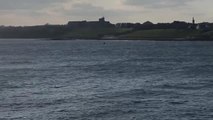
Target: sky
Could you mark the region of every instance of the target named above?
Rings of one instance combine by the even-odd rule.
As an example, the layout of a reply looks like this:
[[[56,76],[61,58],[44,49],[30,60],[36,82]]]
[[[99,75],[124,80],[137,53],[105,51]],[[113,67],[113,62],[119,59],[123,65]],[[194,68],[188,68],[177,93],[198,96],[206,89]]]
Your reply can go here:
[[[175,20],[190,22],[194,16],[197,22],[207,21],[208,22],[213,22],[213,0],[0,0],[0,25],[14,25],[18,26],[33,25],[40,25],[48,23],[51,24],[65,24],[69,21],[84,20],[98,20],[98,18],[105,16],[106,20],[111,21],[111,23],[125,22],[142,23],[146,21],[150,21],[156,23],[171,22]]]

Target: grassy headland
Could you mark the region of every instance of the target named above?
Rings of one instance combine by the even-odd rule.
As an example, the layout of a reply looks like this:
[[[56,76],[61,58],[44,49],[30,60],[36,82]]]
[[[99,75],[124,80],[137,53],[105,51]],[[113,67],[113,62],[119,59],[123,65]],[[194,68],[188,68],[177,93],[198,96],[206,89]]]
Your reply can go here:
[[[203,34],[201,31],[197,30],[187,30],[171,29],[154,29],[150,30],[137,30],[130,33],[119,36],[119,38],[124,39],[144,39],[151,40],[149,39],[162,40],[166,40],[170,39],[174,40],[174,39],[178,40],[198,38],[199,36]]]
[[[140,30],[126,29],[118,28],[92,29],[88,28],[84,29],[80,28],[82,29],[73,30],[63,35],[62,38],[73,39],[112,39],[123,40],[213,40],[213,31],[203,32],[205,31],[197,30],[192,30],[172,29],[158,29],[144,30]]]
[[[75,39],[97,39],[102,40],[100,39],[121,40],[177,40],[213,40],[213,23],[205,23],[195,24],[183,22],[176,21],[172,23],[162,23],[154,24],[150,22],[146,22],[142,24],[138,23],[134,24],[135,23],[124,23],[112,24],[104,20],[102,17],[99,21],[93,21],[89,22],[85,21],[78,21],[70,22],[66,25],[44,25],[38,26],[16,27],[10,27],[0,26],[0,38],[42,38],[58,40],[62,39],[66,39],[70,40]]]

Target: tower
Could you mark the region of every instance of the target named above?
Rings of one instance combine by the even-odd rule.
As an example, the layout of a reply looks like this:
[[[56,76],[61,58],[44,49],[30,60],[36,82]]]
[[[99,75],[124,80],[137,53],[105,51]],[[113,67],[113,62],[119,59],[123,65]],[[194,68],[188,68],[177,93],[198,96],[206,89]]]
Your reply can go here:
[[[103,17],[99,19],[99,23],[100,22],[104,23],[105,22],[105,18]]]
[[[195,20],[193,16],[192,20],[192,24],[195,25]]]

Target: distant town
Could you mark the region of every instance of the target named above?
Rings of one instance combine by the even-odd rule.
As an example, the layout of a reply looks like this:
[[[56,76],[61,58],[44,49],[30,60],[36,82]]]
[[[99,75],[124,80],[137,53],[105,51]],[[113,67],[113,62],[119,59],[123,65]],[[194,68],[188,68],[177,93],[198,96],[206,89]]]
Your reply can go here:
[[[184,21],[175,21],[171,23],[159,23],[155,24],[149,21],[142,23],[121,23],[113,24],[108,21],[106,21],[104,17],[103,17],[96,21],[70,21],[64,25],[52,25],[48,24],[36,26],[21,26],[17,27],[13,26],[0,26],[0,38],[38,38],[55,40],[59,40],[68,39],[66,40],[83,39],[114,40],[182,40],[186,40],[213,41],[213,23],[205,22],[200,23],[196,23],[195,18],[192,18],[192,22],[188,23]]]

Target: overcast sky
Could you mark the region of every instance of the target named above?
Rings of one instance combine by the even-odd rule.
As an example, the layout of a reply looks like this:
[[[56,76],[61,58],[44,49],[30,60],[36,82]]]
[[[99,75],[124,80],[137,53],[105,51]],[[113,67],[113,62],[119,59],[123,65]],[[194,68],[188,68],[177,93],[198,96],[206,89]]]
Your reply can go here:
[[[122,22],[138,22],[142,23],[146,21],[159,22],[171,22],[175,20],[181,20],[185,21],[190,22],[193,16],[199,22],[206,21],[213,22],[213,0],[0,0],[0,25],[33,25],[49,23],[52,24],[64,24],[69,21],[76,20],[96,20],[100,17],[105,16],[105,18],[113,23]]]

